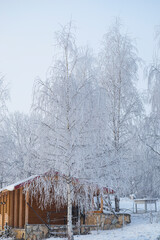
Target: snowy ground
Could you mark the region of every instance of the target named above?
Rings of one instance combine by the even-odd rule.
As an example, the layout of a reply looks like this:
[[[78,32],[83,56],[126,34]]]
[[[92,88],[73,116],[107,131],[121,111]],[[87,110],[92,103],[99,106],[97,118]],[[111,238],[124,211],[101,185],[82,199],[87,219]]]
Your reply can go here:
[[[105,231],[93,231],[91,234],[87,235],[75,236],[74,239],[77,240],[158,240],[158,236],[160,236],[160,220],[159,218],[159,223],[155,222],[151,224],[150,222],[150,218],[148,214],[144,214],[142,215],[138,215],[132,216],[132,223],[126,226],[121,229],[117,229]],[[50,238],[50,240],[62,240],[62,238]]]
[[[158,203],[158,211],[156,214],[155,212],[143,214],[134,214],[132,213],[131,220],[131,224],[127,225],[120,229],[117,229],[105,231],[93,231],[91,234],[87,235],[75,236],[74,239],[77,240],[160,240],[160,238],[158,239],[160,235],[160,200]],[[126,198],[125,199],[121,199],[120,203],[120,207],[126,210],[123,210],[129,212],[133,212],[133,201]],[[63,240],[66,238],[50,238],[50,240]],[[152,210],[155,208],[151,205],[149,209]],[[142,205],[141,210],[144,209]]]

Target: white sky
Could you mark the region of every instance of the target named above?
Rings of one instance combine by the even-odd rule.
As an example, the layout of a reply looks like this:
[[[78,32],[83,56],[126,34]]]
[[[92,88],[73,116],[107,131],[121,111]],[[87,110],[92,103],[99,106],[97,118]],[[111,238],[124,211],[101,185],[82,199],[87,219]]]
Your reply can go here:
[[[144,59],[147,63],[151,62],[154,42],[154,32],[155,26],[160,25],[160,0],[0,0],[0,72],[10,84],[11,101],[9,105],[10,111],[17,111],[29,112],[31,101],[32,89],[34,80],[38,76],[44,80],[46,72],[52,61],[54,38],[54,32],[59,29],[59,24],[66,24],[72,18],[76,24],[77,30],[77,36],[78,44],[83,45],[88,44],[97,51],[99,47],[103,35],[115,17],[120,17],[122,22],[130,36],[136,39],[137,47],[139,51],[139,56]],[[140,85],[142,88],[142,81]]]

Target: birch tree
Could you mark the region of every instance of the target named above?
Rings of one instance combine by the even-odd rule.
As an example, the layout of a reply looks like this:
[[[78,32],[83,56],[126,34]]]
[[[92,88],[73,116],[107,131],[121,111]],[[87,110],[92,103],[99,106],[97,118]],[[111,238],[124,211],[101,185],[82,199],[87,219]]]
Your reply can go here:
[[[156,46],[154,51],[152,64],[148,67],[148,92],[150,108],[150,112],[149,113],[146,117],[144,122],[142,134],[141,139],[143,143],[146,147],[146,161],[148,164],[148,172],[146,178],[150,181],[149,185],[150,187],[149,191],[151,195],[156,194],[156,195],[160,193],[159,184],[159,180],[160,158],[160,59],[160,41],[159,43],[160,35],[160,30],[158,30],[156,34]]]
[[[61,202],[66,203],[68,207],[67,217],[68,233],[68,239],[73,240],[72,219],[72,204],[74,203],[83,205],[82,207],[87,208],[91,203],[87,202],[88,196],[93,193],[90,185],[90,192],[83,187],[83,191],[85,192],[85,203],[80,202],[75,196],[75,186],[73,186],[73,177],[78,177],[81,179],[93,179],[93,173],[95,180],[97,175],[94,174],[96,171],[95,152],[100,151],[100,145],[97,144],[97,137],[98,107],[98,98],[99,94],[97,93],[94,80],[93,60],[88,49],[81,48],[77,48],[74,35],[72,31],[72,25],[71,23],[62,28],[62,30],[56,33],[56,39],[57,55],[55,52],[56,59],[54,59],[53,65],[49,70],[47,78],[45,81],[37,80],[35,84],[33,107],[34,111],[41,115],[40,123],[39,144],[40,148],[41,164],[43,166],[43,170],[53,169],[61,173],[63,177],[58,186],[57,192],[57,199]],[[52,200],[48,198],[45,202],[49,202]],[[91,79],[94,83],[94,84],[91,84]]]
[[[137,75],[139,59],[135,48],[133,44],[131,39],[125,34],[121,34],[121,27],[119,22],[115,22],[108,32],[104,36],[103,41],[103,45],[102,50],[100,54],[100,78],[102,86],[106,94],[106,100],[105,104],[106,112],[109,120],[105,127],[108,135],[106,142],[109,147],[110,151],[110,162],[107,162],[109,172],[112,172],[110,181],[114,180],[113,181],[119,190],[124,186],[125,186],[123,190],[124,192],[126,187],[125,183],[129,176],[124,176],[123,168],[126,168],[126,164],[129,163],[129,160],[132,148],[133,140],[136,136],[138,122],[140,118],[143,109],[141,101],[136,88]]]
[[[160,41],[159,43],[160,35],[160,29],[157,34],[157,39],[156,37],[157,43],[157,45],[154,53],[153,62],[150,67],[149,69],[148,78],[148,85],[149,97],[149,101],[151,105],[150,119],[152,122],[151,126],[152,128],[151,130],[150,128],[151,136],[149,137],[153,137],[152,141],[154,145],[150,145],[150,149],[156,154],[160,156],[160,151],[158,147],[159,147],[160,133],[159,125],[160,121]]]
[[[1,130],[1,134],[3,139],[3,144],[2,146],[5,150],[5,154],[4,159],[7,159],[6,163],[8,163],[7,169],[8,181],[9,182],[17,181],[21,179],[27,178],[35,173],[37,168],[36,163],[37,156],[36,145],[37,136],[36,135],[36,119],[32,116],[30,116],[17,112],[16,113],[10,114],[6,117],[5,121]]]

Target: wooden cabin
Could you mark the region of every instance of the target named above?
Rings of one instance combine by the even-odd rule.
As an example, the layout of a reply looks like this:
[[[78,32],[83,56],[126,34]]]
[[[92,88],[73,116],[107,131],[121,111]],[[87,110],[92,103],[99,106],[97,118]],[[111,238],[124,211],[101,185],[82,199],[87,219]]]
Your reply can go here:
[[[62,207],[59,211],[56,210],[56,206],[55,204],[42,210],[39,206],[36,200],[32,199],[32,202],[28,193],[25,195],[23,190],[25,186],[35,179],[40,176],[36,176],[36,175],[22,181],[6,187],[0,189],[0,230],[3,231],[6,225],[14,229],[17,235],[16,238],[23,238],[26,233],[26,226],[33,225],[51,225],[49,224],[56,225],[67,225],[67,206]],[[72,219],[74,226],[78,220],[78,209],[75,207],[73,207],[73,219]],[[99,210],[95,210],[95,213],[99,213],[103,212],[103,202],[102,199]],[[112,189],[110,193],[114,193]],[[25,238],[28,239],[30,238]]]
[[[34,215],[29,207],[28,203],[30,203],[29,196],[27,196],[27,194],[25,199],[25,194],[23,192],[23,185],[28,181],[30,181],[36,177],[37,176],[32,177],[24,180],[24,181],[16,183],[17,184],[10,185],[2,189],[0,189],[0,229],[3,230],[6,224],[11,227],[16,228],[24,228],[24,226],[30,222],[34,222]],[[33,214],[33,219],[32,217]]]
[[[60,224],[64,224],[64,219],[61,221],[62,217],[65,218],[66,215],[67,217],[67,209],[66,207],[62,207],[59,212],[56,209],[56,207],[54,203],[52,206],[42,210],[39,206],[37,202],[37,201],[32,200],[32,203],[29,194],[24,195],[23,188],[26,183],[34,180],[37,176],[33,176],[29,178],[15,184],[6,187],[2,189],[0,189],[0,230],[3,230],[6,224],[10,227],[22,229],[28,224],[40,224],[47,223],[50,214],[50,218],[54,213],[56,219],[55,223],[56,225]],[[77,214],[74,208],[72,213]],[[66,218],[65,221],[66,223]]]

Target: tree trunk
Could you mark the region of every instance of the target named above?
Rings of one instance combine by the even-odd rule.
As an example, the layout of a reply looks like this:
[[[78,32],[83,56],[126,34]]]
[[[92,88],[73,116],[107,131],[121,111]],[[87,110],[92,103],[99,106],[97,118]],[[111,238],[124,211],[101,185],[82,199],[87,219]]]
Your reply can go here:
[[[74,239],[73,235],[72,222],[72,208],[71,193],[71,188],[70,183],[67,183],[67,188],[68,202],[67,211],[68,209],[67,214],[67,222],[68,236],[68,240],[72,240]]]

